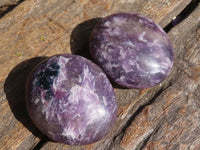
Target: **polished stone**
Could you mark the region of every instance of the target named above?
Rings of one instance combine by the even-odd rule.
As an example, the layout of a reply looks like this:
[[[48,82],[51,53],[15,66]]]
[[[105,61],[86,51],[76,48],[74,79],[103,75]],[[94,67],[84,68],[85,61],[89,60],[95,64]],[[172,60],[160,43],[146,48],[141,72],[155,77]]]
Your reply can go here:
[[[93,58],[96,62],[112,80],[122,86],[130,88],[146,88],[154,86],[158,84],[164,80],[168,76],[171,71],[173,64],[173,57],[174,57],[172,45],[169,38],[163,29],[151,20],[139,14],[123,13],[119,13],[104,18],[95,26],[90,37],[90,51]]]
[[[80,56],[72,55],[57,55],[49,58],[35,68],[29,78],[27,86],[27,107],[29,115],[38,128],[51,139],[57,142],[65,143],[71,145],[80,145],[89,144],[97,141],[104,137],[110,131],[114,124],[117,116],[117,105],[114,92],[109,80],[103,71],[94,63]]]

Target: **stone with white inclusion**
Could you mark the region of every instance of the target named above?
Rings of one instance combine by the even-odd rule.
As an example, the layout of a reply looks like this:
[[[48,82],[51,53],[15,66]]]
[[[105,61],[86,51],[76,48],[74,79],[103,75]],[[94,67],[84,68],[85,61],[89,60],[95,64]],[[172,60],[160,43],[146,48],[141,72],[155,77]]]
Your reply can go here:
[[[96,62],[104,71],[108,75],[110,79],[122,86],[130,88],[148,88],[156,85],[163,81],[170,73],[173,65],[174,54],[171,42],[168,36],[162,28],[151,20],[146,17],[139,14],[125,13],[118,13],[106,17],[101,20],[94,28],[90,36],[90,51],[91,55]]]
[[[80,56],[65,54],[61,55],[52,56],[37,66],[30,75],[27,86],[27,96],[26,100],[28,113],[33,121],[40,130],[51,139],[57,142],[64,143],[71,145],[83,145],[95,142],[106,136],[113,126],[117,116],[117,105],[115,95],[111,84],[104,72],[94,63]]]

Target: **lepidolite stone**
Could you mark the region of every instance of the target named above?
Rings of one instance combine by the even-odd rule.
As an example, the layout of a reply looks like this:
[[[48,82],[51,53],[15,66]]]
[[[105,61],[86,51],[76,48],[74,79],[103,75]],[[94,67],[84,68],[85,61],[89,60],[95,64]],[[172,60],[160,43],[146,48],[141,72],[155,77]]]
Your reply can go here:
[[[167,35],[164,30],[151,20],[143,16],[138,14],[124,13],[119,13],[107,17],[101,20],[94,28],[90,37],[90,51],[92,56],[97,63],[112,80],[120,85],[130,88],[146,88],[154,86],[163,81],[169,74],[173,65],[173,50],[172,45]]]
[[[57,142],[65,143],[71,145],[82,145],[96,142],[106,135],[112,128],[117,116],[117,105],[115,95],[112,87],[107,77],[97,65],[82,57],[74,55],[57,55],[49,58],[34,69],[29,78],[27,86],[27,107],[29,115],[38,128],[51,139]]]

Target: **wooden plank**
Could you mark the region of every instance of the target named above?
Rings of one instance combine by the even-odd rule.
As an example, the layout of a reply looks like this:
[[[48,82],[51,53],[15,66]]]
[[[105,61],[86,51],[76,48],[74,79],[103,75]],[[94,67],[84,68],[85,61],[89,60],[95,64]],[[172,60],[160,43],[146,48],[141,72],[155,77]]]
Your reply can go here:
[[[126,129],[126,132],[122,140],[121,145],[125,150],[140,149],[141,147],[144,149],[153,149],[157,150],[168,149],[179,149],[183,150],[187,149],[194,150],[200,149],[200,130],[199,126],[200,122],[199,116],[200,116],[199,86],[200,80],[200,75],[199,71],[200,65],[199,61],[200,59],[200,36],[199,29],[200,19],[199,15],[200,13],[200,4],[193,13],[183,22],[177,26],[172,29],[169,34],[174,44],[176,54],[176,58],[175,65],[178,66],[181,71],[179,74],[179,79],[168,89],[164,93],[158,97],[154,103],[144,109],[135,119],[132,123],[129,128]]]
[[[79,24],[87,20],[105,16],[120,11],[128,11],[141,13],[151,18],[164,27],[172,18],[171,14],[177,15],[190,1],[188,0],[176,0],[164,2],[161,0],[156,1],[152,0],[148,1],[144,0],[137,0],[127,1],[123,0],[117,1],[107,1],[81,0],[77,1],[69,0],[27,0],[22,3],[12,11],[0,19],[0,36],[1,40],[0,45],[0,68],[3,68],[0,73],[0,91],[1,95],[0,106],[0,120],[2,121],[0,125],[0,148],[7,149],[7,148],[14,149],[29,149],[39,142],[39,138],[30,132],[29,125],[23,126],[24,124],[29,118],[23,116],[21,121],[16,120],[8,103],[10,99],[7,94],[8,102],[6,101],[3,85],[8,74],[16,65],[30,58],[38,56],[48,56],[60,53],[71,53],[70,48],[70,40],[71,34],[78,25]],[[176,75],[176,70],[175,68],[172,74],[163,84],[153,88],[144,90],[126,89],[115,88],[119,106],[119,117],[114,129],[106,138],[101,141],[91,145],[80,147],[76,147],[73,149],[104,149],[109,148],[114,136],[120,133],[123,128],[134,112],[136,112],[139,107],[149,102],[159,90],[168,86],[170,82],[169,81]],[[46,143],[42,149],[71,149],[72,147],[51,142]],[[21,80],[27,78],[20,75],[20,68],[18,68],[13,80],[9,81],[17,81],[17,77],[16,74],[20,76]],[[92,28],[83,28],[81,32],[88,32]],[[23,66],[27,63],[23,63],[22,68],[26,67],[31,70],[31,66]],[[24,96],[19,94],[18,96]],[[19,107],[16,104],[15,107]]]

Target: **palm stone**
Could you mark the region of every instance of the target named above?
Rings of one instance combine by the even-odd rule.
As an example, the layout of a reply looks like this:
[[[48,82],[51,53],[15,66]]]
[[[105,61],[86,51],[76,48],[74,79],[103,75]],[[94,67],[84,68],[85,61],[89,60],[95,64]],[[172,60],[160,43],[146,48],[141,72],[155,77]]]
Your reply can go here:
[[[114,92],[109,80],[105,74],[97,65],[86,59],[80,56],[65,54],[52,56],[37,66],[32,72],[28,80],[27,87],[27,97],[26,99],[28,112],[32,120],[41,131],[47,136],[54,141],[71,145],[83,145],[95,142],[106,136],[113,126],[117,116],[117,105]]]
[[[168,36],[162,28],[154,22],[148,18],[139,14],[125,13],[118,13],[106,17],[101,20],[94,28],[90,36],[90,52],[92,57],[96,62],[104,71],[108,75],[110,79],[122,86],[130,88],[148,88],[156,85],[163,81],[170,73],[173,65],[173,59],[174,55],[172,45],[170,40]]]

